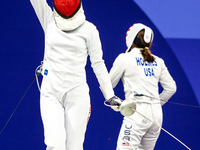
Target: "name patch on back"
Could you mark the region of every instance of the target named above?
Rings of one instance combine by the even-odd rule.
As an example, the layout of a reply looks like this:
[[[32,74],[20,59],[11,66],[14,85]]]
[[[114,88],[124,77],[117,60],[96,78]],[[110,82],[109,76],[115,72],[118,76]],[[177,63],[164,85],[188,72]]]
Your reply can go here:
[[[144,62],[143,58],[137,57],[135,57],[137,66],[144,66],[145,68],[144,67],[144,72],[145,76],[155,76],[154,71],[152,67],[155,66],[157,66],[157,62],[155,60],[153,63],[149,62]]]

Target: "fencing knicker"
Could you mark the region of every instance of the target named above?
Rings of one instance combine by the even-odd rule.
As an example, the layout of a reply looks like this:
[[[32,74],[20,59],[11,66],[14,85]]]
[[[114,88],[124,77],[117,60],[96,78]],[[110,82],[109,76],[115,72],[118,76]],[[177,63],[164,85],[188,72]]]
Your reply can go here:
[[[136,112],[132,115],[128,117],[124,117],[123,123],[119,134],[117,145],[117,150],[153,150],[160,133],[160,128],[151,122],[152,121],[156,123],[157,124],[162,125],[162,108],[160,104],[141,103],[137,103],[137,108],[136,110],[151,120],[151,121],[150,121],[142,116]]]
[[[43,81],[41,91],[41,98],[40,102],[41,108],[41,114],[44,127],[45,141],[46,146],[47,144],[47,150],[83,150],[83,145],[87,123],[90,113],[90,104],[89,89],[86,83],[80,86],[66,92],[66,93],[61,100],[56,98],[52,89],[47,79],[44,78]]]

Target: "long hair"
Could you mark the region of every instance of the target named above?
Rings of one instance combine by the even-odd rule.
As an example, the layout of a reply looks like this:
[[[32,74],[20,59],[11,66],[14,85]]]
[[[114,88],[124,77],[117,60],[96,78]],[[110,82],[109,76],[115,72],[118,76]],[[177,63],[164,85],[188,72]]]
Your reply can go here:
[[[150,62],[154,62],[155,58],[151,52],[150,50],[152,42],[152,40],[150,43],[146,43],[144,40],[144,30],[141,30],[137,35],[136,39],[135,39],[131,48],[131,49],[135,47],[142,48],[140,51],[143,57],[144,61]]]

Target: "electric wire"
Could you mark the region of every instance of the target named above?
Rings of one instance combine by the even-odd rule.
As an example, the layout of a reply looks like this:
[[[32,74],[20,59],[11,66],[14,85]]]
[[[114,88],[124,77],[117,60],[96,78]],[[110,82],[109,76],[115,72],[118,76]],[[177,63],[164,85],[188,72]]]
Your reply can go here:
[[[35,79],[36,79],[37,85],[40,92],[40,87],[38,79],[38,76],[41,75],[42,71],[43,62],[42,60],[41,65],[38,66],[35,71],[35,74],[34,78],[27,89],[24,94],[20,100],[12,113],[4,126],[0,133],[1,136],[1,134],[4,130],[11,119],[17,109],[22,101],[24,97],[28,91]]]
[[[185,144],[172,134],[163,128],[158,124],[154,122],[150,119],[139,112],[137,111],[133,108],[130,108],[134,111],[137,112],[137,113],[151,122],[155,125],[158,126],[158,127],[169,135],[176,140],[186,148],[189,150],[192,150]],[[108,140],[111,140],[120,130],[119,128]],[[105,105],[109,107],[111,106],[109,105]]]
[[[200,108],[199,106],[190,105],[181,103],[179,103],[168,101],[168,103],[179,105],[186,106],[187,107]]]
[[[41,65],[38,66],[35,71],[36,81],[37,82],[38,90],[41,91],[40,85],[38,80],[38,76],[42,74],[43,61],[41,61]]]
[[[141,115],[141,116],[145,118],[151,122],[155,125],[159,127],[161,129],[172,137],[180,143],[186,148],[189,150],[192,150],[190,148],[177,138],[169,132],[163,128],[158,124],[154,122],[147,117],[140,113],[134,109],[132,107],[133,111],[134,111]]]
[[[131,90],[132,93],[135,93],[134,96],[140,96],[138,97],[143,96],[144,96],[149,98],[163,102],[165,102],[177,105],[183,106],[196,108],[200,108],[199,106],[190,105],[181,103],[173,102],[169,101],[165,101],[161,99],[155,98],[154,97],[143,94],[139,94],[135,91]],[[128,85],[130,89],[133,89],[128,80],[129,79],[124,79]]]
[[[36,75],[34,78],[27,89],[24,94],[20,100],[12,113],[4,126],[0,133],[0,136],[4,130],[11,119],[17,109],[22,101],[24,97],[28,91],[32,84],[36,78]]]

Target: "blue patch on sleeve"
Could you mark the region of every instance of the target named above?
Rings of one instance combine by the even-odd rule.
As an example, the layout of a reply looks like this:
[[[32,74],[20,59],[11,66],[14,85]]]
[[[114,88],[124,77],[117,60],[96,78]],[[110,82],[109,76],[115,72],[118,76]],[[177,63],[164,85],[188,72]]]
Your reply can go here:
[[[48,71],[49,70],[45,69],[44,74],[45,75],[47,76],[48,75]]]

